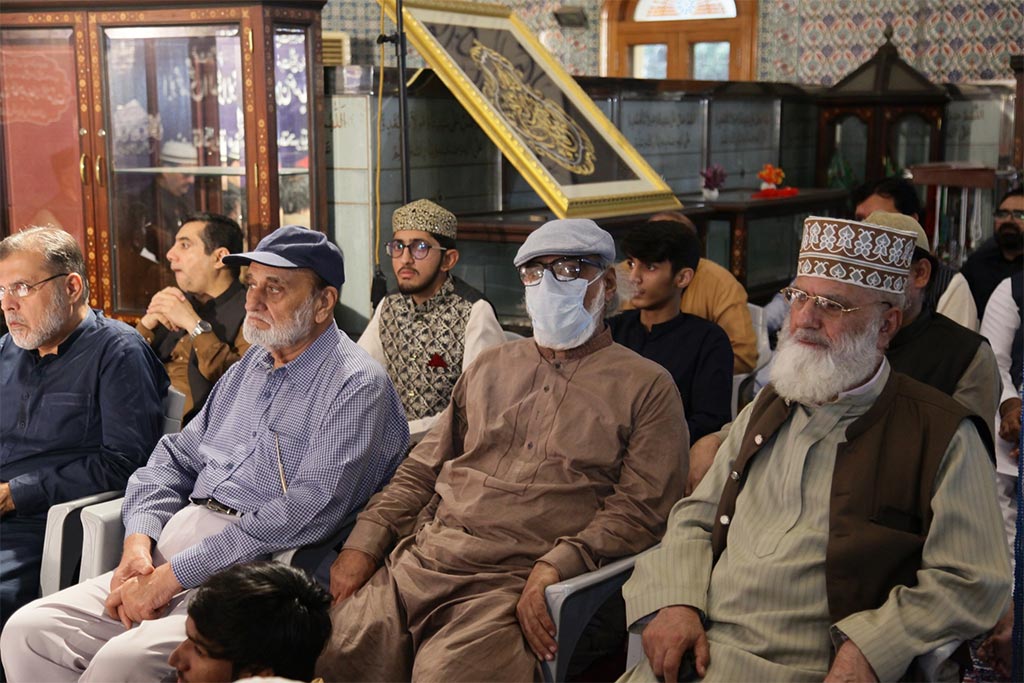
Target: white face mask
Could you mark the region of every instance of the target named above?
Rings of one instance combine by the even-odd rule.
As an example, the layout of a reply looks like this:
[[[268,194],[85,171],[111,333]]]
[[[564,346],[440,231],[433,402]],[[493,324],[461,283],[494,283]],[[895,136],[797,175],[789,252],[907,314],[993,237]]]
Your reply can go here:
[[[600,288],[591,310],[587,309],[584,304],[587,287],[604,276],[602,274],[590,282],[581,278],[567,282],[559,282],[547,271],[537,285],[526,287],[525,298],[527,310],[532,322],[534,339],[541,346],[556,350],[565,350],[580,346],[592,336],[603,316],[604,308],[604,283]]]

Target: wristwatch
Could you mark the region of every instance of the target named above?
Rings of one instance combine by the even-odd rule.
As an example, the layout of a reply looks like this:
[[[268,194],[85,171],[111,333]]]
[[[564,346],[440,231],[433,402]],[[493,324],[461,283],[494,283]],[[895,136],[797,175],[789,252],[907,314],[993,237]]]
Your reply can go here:
[[[201,334],[212,331],[212,327],[210,323],[204,320],[199,319],[195,326],[190,333],[190,337],[193,339]]]

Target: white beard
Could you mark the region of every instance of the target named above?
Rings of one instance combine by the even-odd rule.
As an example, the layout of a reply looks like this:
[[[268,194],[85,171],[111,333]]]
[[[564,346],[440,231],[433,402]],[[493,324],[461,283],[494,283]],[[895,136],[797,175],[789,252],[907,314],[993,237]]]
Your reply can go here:
[[[56,336],[66,322],[65,316],[69,308],[69,298],[66,292],[61,288],[54,286],[55,291],[43,318],[39,321],[34,330],[24,332],[16,331],[9,329],[10,335],[16,346],[25,350],[35,350]],[[13,322],[18,322],[24,324],[24,320],[19,314],[9,313],[6,317],[8,325]]]
[[[259,345],[269,351],[275,351],[291,347],[308,334],[313,327],[316,301],[311,298],[294,311],[290,321],[262,330],[255,326],[251,319],[255,314],[247,314],[243,324],[243,335],[250,344]],[[257,314],[256,317],[269,324],[265,319]]]
[[[771,381],[780,397],[806,405],[821,405],[834,399],[840,393],[862,385],[876,370],[884,352],[877,347],[880,316],[875,317],[859,331],[849,333],[840,341],[825,348],[810,347],[797,343],[800,339],[829,344],[825,337],[811,330],[803,329],[791,335],[789,331],[789,315],[780,330],[778,347],[773,359],[770,375]]]

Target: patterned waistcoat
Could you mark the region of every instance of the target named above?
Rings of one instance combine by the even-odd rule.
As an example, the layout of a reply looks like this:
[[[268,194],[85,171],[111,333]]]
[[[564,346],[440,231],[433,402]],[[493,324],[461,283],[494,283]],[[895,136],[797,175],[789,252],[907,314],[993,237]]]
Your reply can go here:
[[[396,292],[385,298],[380,312],[379,331],[388,373],[398,392],[410,421],[439,413],[447,406],[454,386],[462,371],[466,329],[473,304],[483,296],[474,289],[449,275],[439,291],[427,301],[417,306],[411,297]]]

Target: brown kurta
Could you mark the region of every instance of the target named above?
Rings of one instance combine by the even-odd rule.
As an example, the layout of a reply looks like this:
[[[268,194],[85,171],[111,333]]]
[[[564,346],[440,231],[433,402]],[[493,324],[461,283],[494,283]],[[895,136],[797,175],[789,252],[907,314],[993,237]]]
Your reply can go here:
[[[653,545],[661,536],[669,509],[680,496],[687,469],[688,441],[681,401],[671,377],[661,367],[614,343],[607,329],[583,346],[563,353],[542,349],[529,339],[485,350],[457,383],[450,404],[432,430],[403,463],[390,484],[371,500],[345,545],[382,559],[395,540],[404,537],[371,581],[334,611],[335,632],[319,666],[328,680],[480,680],[531,679],[537,665],[520,632],[514,610],[530,570],[539,559],[554,566],[563,580]]]

